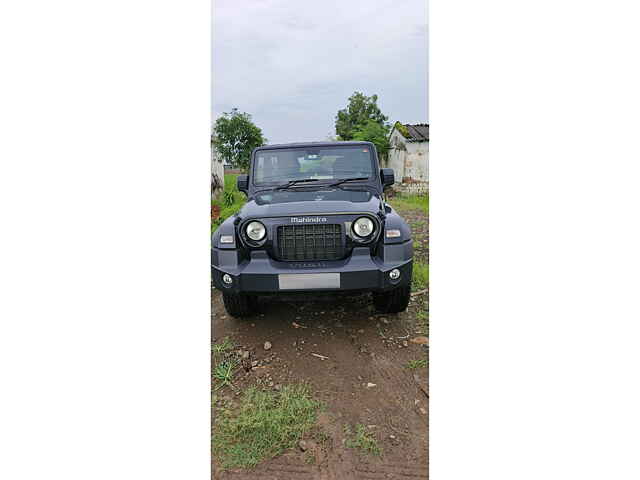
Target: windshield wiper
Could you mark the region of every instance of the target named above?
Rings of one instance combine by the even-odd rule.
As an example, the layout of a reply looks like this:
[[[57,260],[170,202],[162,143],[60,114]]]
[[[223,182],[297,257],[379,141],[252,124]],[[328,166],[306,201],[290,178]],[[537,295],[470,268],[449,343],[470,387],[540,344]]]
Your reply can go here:
[[[319,180],[315,178],[308,178],[310,179],[306,179],[292,180],[285,184],[277,186],[274,190],[281,190],[289,188],[299,183],[302,183],[315,182]]]
[[[327,185],[329,187],[335,187],[347,182],[356,181],[368,180],[370,178],[368,177],[353,177],[355,178],[351,178],[341,179],[340,181]]]

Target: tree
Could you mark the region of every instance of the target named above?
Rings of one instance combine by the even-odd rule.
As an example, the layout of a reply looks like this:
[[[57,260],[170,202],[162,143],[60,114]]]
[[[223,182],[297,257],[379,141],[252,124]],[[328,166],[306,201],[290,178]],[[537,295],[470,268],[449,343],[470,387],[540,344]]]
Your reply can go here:
[[[251,152],[255,148],[264,145],[266,141],[262,134],[262,131],[252,122],[251,117],[248,113],[239,113],[237,108],[233,108],[231,112],[226,112],[216,120],[214,128],[214,133],[212,141],[213,145],[221,157],[234,167],[246,172],[249,166]]]
[[[377,152],[381,158],[385,158],[390,148],[389,137],[388,139],[389,131],[389,126],[385,124],[382,125],[374,120],[369,120],[363,125],[356,126],[353,135],[353,140],[366,141],[372,142],[376,147]]]
[[[383,127],[386,125],[387,117],[383,115],[377,104],[378,95],[373,95],[369,97],[359,92],[355,92],[349,97],[347,107],[338,111],[335,124],[336,133],[341,140],[352,140],[354,137],[355,130],[366,125],[369,120],[373,121]]]

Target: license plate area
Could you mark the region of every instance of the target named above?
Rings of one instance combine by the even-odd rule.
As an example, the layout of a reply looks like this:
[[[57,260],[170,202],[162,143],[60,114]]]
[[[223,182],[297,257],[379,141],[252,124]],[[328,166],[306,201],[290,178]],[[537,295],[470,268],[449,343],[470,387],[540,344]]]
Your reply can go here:
[[[322,289],[339,289],[341,285],[340,280],[340,273],[318,273],[316,274],[282,274],[278,275],[279,285],[279,290],[299,290]]]

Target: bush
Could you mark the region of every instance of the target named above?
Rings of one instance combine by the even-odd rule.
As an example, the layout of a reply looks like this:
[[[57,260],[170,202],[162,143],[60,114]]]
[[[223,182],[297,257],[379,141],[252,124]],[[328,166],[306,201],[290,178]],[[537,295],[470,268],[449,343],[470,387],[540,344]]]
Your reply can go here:
[[[246,201],[244,194],[237,190],[237,175],[233,174],[227,174],[224,181],[225,185],[223,194],[221,199],[218,199],[212,202],[212,206],[217,205],[220,209],[220,213],[219,218],[212,220],[211,233],[213,233],[225,220],[239,211]]]

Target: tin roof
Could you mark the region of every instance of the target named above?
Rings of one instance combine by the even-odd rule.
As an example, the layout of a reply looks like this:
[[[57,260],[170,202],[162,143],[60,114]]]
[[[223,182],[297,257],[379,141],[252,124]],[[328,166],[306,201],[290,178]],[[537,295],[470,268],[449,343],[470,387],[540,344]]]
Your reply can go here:
[[[429,141],[429,124],[424,123],[422,124],[402,124],[398,122],[395,127],[409,142],[418,142]],[[402,127],[398,128],[399,124]]]

